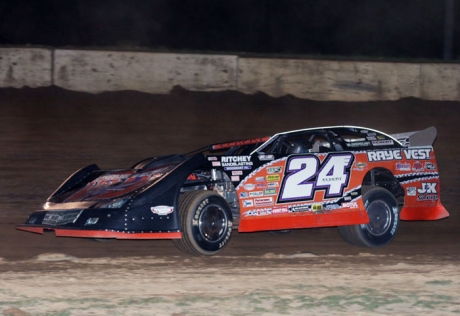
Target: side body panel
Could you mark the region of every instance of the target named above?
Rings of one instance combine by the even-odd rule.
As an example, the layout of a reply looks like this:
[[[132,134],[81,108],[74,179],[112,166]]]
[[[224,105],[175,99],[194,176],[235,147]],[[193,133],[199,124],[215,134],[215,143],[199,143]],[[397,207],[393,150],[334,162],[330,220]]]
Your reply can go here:
[[[447,217],[448,213],[440,203],[439,192],[440,188],[438,171],[433,147],[418,147],[416,148],[397,148],[343,152],[297,154],[284,157],[274,157],[271,161],[261,162],[257,157],[253,157],[255,168],[238,184],[237,189],[240,206],[240,232],[334,226],[365,224],[369,221],[362,199],[362,190],[363,183],[370,185],[371,169],[388,170],[405,190],[405,204],[401,212],[401,220],[431,220]]]

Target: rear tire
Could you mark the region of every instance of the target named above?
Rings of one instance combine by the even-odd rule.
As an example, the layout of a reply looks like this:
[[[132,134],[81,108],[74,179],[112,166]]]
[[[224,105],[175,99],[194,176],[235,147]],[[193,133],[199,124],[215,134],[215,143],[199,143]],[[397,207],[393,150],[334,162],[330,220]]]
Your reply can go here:
[[[178,249],[193,255],[213,255],[219,252],[226,246],[230,239],[232,231],[232,217],[231,210],[224,198],[213,191],[190,191],[181,195],[179,199],[179,216],[182,229],[182,239],[173,239],[173,242]]]
[[[353,245],[374,248],[381,247],[392,241],[396,234],[399,227],[400,220],[397,200],[388,190],[379,187],[368,190],[363,196],[363,200],[369,219],[369,223],[356,225],[338,227],[339,233],[345,241]]]

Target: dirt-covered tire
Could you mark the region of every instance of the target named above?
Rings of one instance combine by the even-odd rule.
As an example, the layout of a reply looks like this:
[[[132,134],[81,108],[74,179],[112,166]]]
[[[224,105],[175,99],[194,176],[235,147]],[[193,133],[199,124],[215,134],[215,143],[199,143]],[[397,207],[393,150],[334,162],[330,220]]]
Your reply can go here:
[[[400,220],[398,205],[397,201],[391,193],[385,189],[378,187],[368,190],[363,196],[363,200],[370,222],[367,224],[363,224],[338,227],[340,234],[345,241],[353,245],[374,248],[381,247],[392,241],[398,231]]]
[[[181,195],[179,199],[179,217],[182,230],[182,239],[173,239],[173,242],[178,249],[193,255],[212,255],[217,253],[223,249],[228,243],[230,239],[232,231],[232,214],[229,205],[220,195],[213,191],[190,191]]]

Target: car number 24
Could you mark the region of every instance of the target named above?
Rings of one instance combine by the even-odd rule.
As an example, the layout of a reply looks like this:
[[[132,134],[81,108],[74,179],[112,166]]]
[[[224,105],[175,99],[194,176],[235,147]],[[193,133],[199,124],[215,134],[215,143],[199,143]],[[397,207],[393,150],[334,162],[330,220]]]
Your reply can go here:
[[[333,154],[328,156],[322,163],[316,155],[295,156],[288,159],[284,178],[282,182],[278,202],[282,203],[303,200],[313,200],[316,190],[325,190],[325,198],[330,198],[342,196],[344,189],[348,184],[350,176],[350,170],[354,160],[354,155],[348,152],[343,154]]]

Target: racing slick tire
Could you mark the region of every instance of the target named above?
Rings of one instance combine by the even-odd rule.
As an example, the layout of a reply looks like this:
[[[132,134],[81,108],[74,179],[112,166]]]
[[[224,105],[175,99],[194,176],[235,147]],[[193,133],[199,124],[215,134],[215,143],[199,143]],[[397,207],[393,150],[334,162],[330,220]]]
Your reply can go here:
[[[396,199],[388,190],[378,187],[368,190],[363,196],[363,200],[369,219],[369,224],[362,224],[338,227],[339,233],[345,241],[353,245],[374,248],[381,247],[392,241],[396,234],[399,227],[400,220],[398,204]]]
[[[182,229],[182,239],[173,239],[173,242],[178,249],[193,255],[214,255],[223,249],[228,243],[230,239],[232,231],[232,215],[230,207],[223,197],[213,191],[190,191],[181,195],[179,199],[179,217]]]

